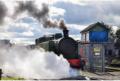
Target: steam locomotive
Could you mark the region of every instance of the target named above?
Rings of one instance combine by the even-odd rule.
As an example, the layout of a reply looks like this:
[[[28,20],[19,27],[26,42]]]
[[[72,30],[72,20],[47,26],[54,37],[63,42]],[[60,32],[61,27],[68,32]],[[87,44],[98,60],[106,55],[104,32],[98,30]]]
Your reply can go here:
[[[80,69],[84,69],[83,68],[85,64],[85,61],[81,60],[81,57],[78,53],[78,42],[73,39],[74,38],[69,37],[69,30],[65,30],[67,29],[63,30],[63,37],[61,33],[58,33],[54,35],[46,36],[39,38],[35,40],[36,44],[36,46],[39,46],[43,48],[47,51],[52,51],[59,56],[61,53],[66,60],[67,58],[67,60],[72,68]]]

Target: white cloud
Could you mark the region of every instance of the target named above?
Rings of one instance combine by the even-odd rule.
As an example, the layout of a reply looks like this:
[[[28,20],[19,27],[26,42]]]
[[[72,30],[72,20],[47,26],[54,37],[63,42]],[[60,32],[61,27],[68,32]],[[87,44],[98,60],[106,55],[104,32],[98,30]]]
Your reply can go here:
[[[83,5],[83,6],[87,4],[83,1],[88,1],[86,0],[61,0],[64,2],[68,2],[78,5]]]
[[[23,32],[22,35],[25,36],[34,36],[34,33],[31,31],[26,31],[28,32]]]
[[[119,23],[120,19],[119,21],[120,17],[120,1],[118,0],[109,0],[111,1],[107,0],[99,0],[101,1],[95,0],[91,0],[93,1],[87,0],[66,0],[62,1],[59,1],[53,5],[56,7],[64,9],[66,11],[63,18],[65,19],[67,23],[72,24],[82,24],[82,25],[86,24],[86,25],[97,22],[98,21],[102,21],[108,24],[115,25],[117,25],[118,26],[120,22]],[[79,3],[84,3],[84,5],[83,5]]]
[[[69,36],[76,40],[80,40],[81,39],[81,35],[79,34],[77,35],[71,35]]]
[[[11,42],[16,44],[23,45],[35,44],[34,40],[36,39],[28,38],[13,38],[12,37]]]
[[[64,16],[65,12],[65,10],[61,8],[53,7],[54,6],[50,7],[50,10],[49,15],[52,16]]]
[[[9,39],[14,36],[14,34],[9,32],[0,32],[0,37],[1,35],[0,39]]]
[[[44,35],[52,34],[61,32],[62,31],[56,28],[55,29],[51,28],[45,28],[40,24],[35,21],[31,21],[31,23],[26,23],[25,24],[24,19],[22,21],[22,19],[20,20],[15,22],[8,26],[8,29],[7,27],[5,31],[7,32],[2,31],[5,32],[0,34],[1,35],[3,36],[2,39],[9,39],[13,42],[17,44],[26,44],[24,43],[29,44],[34,44],[35,39],[43,36]],[[28,19],[30,19],[29,17]]]
[[[108,14],[109,15],[104,15],[102,19],[105,21],[103,22],[109,23],[107,24],[119,26],[120,24],[120,15]]]
[[[34,42],[34,38],[30,38],[32,39],[28,38],[34,36],[34,33],[36,33],[31,31],[35,29],[32,27],[31,26],[29,23],[25,23],[20,21],[21,22],[15,22],[11,23],[8,25],[4,25],[0,27],[0,34],[1,38],[0,39],[9,39],[13,42],[16,43],[20,43],[21,41],[21,44],[27,43],[28,44],[32,44]]]
[[[74,24],[67,24],[67,27],[70,28],[76,29],[80,31],[86,28],[88,26],[84,25]]]
[[[29,28],[29,24],[22,22],[16,22],[10,25],[14,25],[15,27],[20,28],[20,27],[23,28],[28,29]]]
[[[115,35],[116,31],[120,28],[116,26],[112,26],[113,32]]]

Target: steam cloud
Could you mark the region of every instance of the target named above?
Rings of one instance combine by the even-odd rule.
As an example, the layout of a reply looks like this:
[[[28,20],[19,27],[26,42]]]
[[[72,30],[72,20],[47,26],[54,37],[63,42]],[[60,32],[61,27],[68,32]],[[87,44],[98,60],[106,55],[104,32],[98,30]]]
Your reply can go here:
[[[41,48],[39,49],[30,50],[23,46],[14,46],[10,48],[8,47],[6,47],[2,46],[4,47],[0,48],[0,67],[2,68],[4,75],[4,76],[19,77],[27,79],[59,79],[65,77],[69,77],[69,64],[63,57],[59,57],[52,52],[46,52],[42,49]]]

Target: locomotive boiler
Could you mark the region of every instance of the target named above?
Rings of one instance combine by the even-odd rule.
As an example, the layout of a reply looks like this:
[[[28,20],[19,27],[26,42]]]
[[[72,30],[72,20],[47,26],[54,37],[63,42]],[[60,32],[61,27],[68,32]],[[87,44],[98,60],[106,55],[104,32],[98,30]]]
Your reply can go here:
[[[47,51],[52,51],[59,56],[61,53],[66,60],[67,58],[67,60],[72,68],[81,69],[83,69],[83,67],[85,63],[85,62],[81,60],[81,57],[78,53],[78,42],[73,39],[74,38],[69,37],[69,30],[65,29],[64,31],[63,29],[63,37],[62,34],[58,33],[54,35],[46,36],[42,37],[38,39],[36,39],[36,45],[41,47],[45,49]]]

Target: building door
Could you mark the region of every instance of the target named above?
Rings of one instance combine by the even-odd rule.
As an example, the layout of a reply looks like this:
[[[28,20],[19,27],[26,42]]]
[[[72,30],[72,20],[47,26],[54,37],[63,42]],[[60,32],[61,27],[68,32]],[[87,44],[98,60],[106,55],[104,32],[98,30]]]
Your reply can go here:
[[[104,45],[102,44],[93,44],[92,49],[92,53],[91,53],[93,58],[92,61],[93,59],[92,63],[93,62],[92,66],[93,65],[94,72],[104,72],[105,70],[105,54]]]

